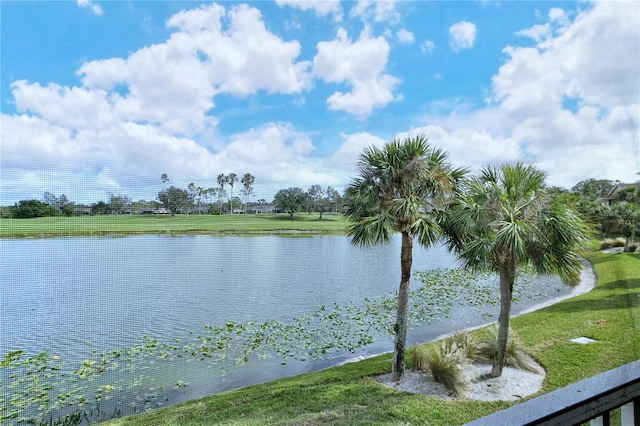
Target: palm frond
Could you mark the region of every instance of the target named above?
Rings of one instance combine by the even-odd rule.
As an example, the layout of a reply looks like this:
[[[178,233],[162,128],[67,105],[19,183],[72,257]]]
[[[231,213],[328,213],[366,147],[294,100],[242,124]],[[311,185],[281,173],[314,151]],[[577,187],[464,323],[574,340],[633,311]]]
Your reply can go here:
[[[382,148],[372,147],[363,150],[358,163],[358,176],[347,189],[345,196],[345,216],[351,224],[348,229],[348,234],[355,244],[368,244],[373,241],[387,241],[392,233],[408,230],[413,237],[417,237],[420,244],[429,245],[436,241],[442,230],[440,223],[444,217],[441,212],[450,202],[464,176],[465,170],[452,168],[448,161],[446,152],[429,146],[426,138],[421,135],[400,140],[394,139]]]

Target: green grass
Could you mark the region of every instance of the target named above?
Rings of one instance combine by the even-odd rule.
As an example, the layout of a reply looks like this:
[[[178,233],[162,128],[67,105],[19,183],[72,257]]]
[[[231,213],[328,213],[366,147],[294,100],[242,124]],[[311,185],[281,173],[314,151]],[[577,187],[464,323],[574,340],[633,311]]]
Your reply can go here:
[[[508,402],[446,401],[430,397],[409,394],[384,387],[373,380],[371,376],[391,372],[391,355],[382,355],[365,361],[223,393],[140,415],[111,421],[109,425],[325,425],[451,425],[462,424],[512,405]],[[588,293],[512,320],[512,326],[528,350],[548,370],[543,392],[548,392],[627,363],[640,359],[640,253],[611,255],[594,252],[587,256],[594,266],[598,279],[596,288]],[[582,345],[569,342],[570,338],[585,336],[598,340],[596,344]],[[486,330],[477,330],[481,335]]]
[[[324,214],[321,221],[317,213],[295,215],[291,221],[288,214],[232,215],[177,215],[173,217],[166,215],[159,216],[149,215],[111,215],[68,217],[50,217],[30,219],[0,219],[0,237],[27,237],[134,234],[183,233],[201,233],[205,234],[232,233],[249,234],[253,233],[322,232],[344,232],[347,223],[340,214]]]

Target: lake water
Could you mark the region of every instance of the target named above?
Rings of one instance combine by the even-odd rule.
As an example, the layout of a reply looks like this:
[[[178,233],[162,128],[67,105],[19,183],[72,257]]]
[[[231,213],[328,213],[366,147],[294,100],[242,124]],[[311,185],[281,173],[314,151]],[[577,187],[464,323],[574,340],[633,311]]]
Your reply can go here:
[[[0,357],[12,350],[23,350],[32,355],[46,350],[69,364],[90,357],[93,351],[129,347],[141,342],[145,335],[165,341],[184,338],[208,325],[218,326],[230,321],[241,323],[249,321],[280,320],[284,322],[335,303],[355,302],[396,292],[399,281],[400,238],[395,238],[390,244],[367,248],[353,247],[345,236],[210,236],[204,235],[170,236],[147,235],[115,238],[93,237],[39,239],[0,239]],[[354,353],[335,353],[320,361],[290,362],[283,366],[278,358],[251,361],[242,367],[222,373],[215,367],[196,361],[163,364],[153,378],[155,386],[168,387],[179,379],[190,385],[168,393],[163,403],[170,404],[233,388],[327,367],[355,356],[365,356],[392,350],[392,337],[379,335],[373,344]],[[443,333],[488,321],[472,313],[458,310],[456,318],[415,327],[410,333],[409,342],[414,343],[431,339]],[[455,267],[454,257],[441,247],[423,249],[415,247],[413,271]],[[514,307],[514,313],[532,303],[570,292],[557,278],[539,278],[534,282],[541,296]],[[122,409],[122,414],[140,409],[132,403]],[[411,286],[420,285],[415,279]]]

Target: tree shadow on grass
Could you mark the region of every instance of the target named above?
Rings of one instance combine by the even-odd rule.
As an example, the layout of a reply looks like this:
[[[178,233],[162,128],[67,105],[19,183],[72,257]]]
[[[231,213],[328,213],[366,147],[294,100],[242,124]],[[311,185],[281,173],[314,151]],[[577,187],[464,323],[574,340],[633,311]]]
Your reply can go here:
[[[624,253],[620,253],[610,254],[594,256],[589,260],[593,265],[598,264],[602,264],[616,261],[616,256],[623,256],[628,257],[633,260],[640,262],[640,252],[634,253]]]
[[[618,289],[628,289],[629,291],[625,293],[614,294],[603,298],[591,299],[578,298],[565,301],[556,304],[545,308],[545,311],[551,313],[572,313],[588,311],[594,311],[635,308],[640,307],[640,292],[635,291],[631,291],[631,288],[638,288],[638,281],[620,280],[605,285],[600,288],[609,290]],[[632,283],[635,287],[628,287]],[[594,292],[600,291],[595,289]]]
[[[323,217],[322,219],[319,219],[317,215],[310,216],[294,215],[292,219],[288,214],[282,214],[278,215],[274,215],[262,217],[263,219],[268,220],[279,222],[289,222],[293,221],[304,222],[334,222],[337,220],[334,218]]]

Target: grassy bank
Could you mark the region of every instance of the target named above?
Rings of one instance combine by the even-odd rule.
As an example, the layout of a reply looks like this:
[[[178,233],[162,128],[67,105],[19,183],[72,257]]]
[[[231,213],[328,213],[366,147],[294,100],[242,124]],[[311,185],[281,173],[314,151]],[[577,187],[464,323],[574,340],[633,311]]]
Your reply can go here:
[[[111,215],[68,217],[49,217],[30,219],[0,219],[0,237],[40,237],[131,234],[190,233],[216,234],[221,233],[237,233],[336,232],[344,232],[346,224],[342,216],[337,214],[324,214],[320,221],[318,213],[294,215],[294,220],[290,220],[288,214],[233,215],[178,215],[174,216],[164,215]]]
[[[305,425],[335,424],[340,425],[460,425],[511,405],[507,402],[445,401],[434,398],[400,392],[385,387],[372,380],[370,376],[390,372],[392,355],[383,355],[375,358],[326,370],[219,394],[141,415],[112,421],[109,425]],[[512,319],[512,326],[523,342],[548,371],[542,392],[548,392],[640,358],[640,254],[606,254],[595,252],[588,255],[597,275],[597,287],[590,292],[535,312]],[[580,336],[593,338],[599,342],[588,346],[571,343],[569,339]]]

